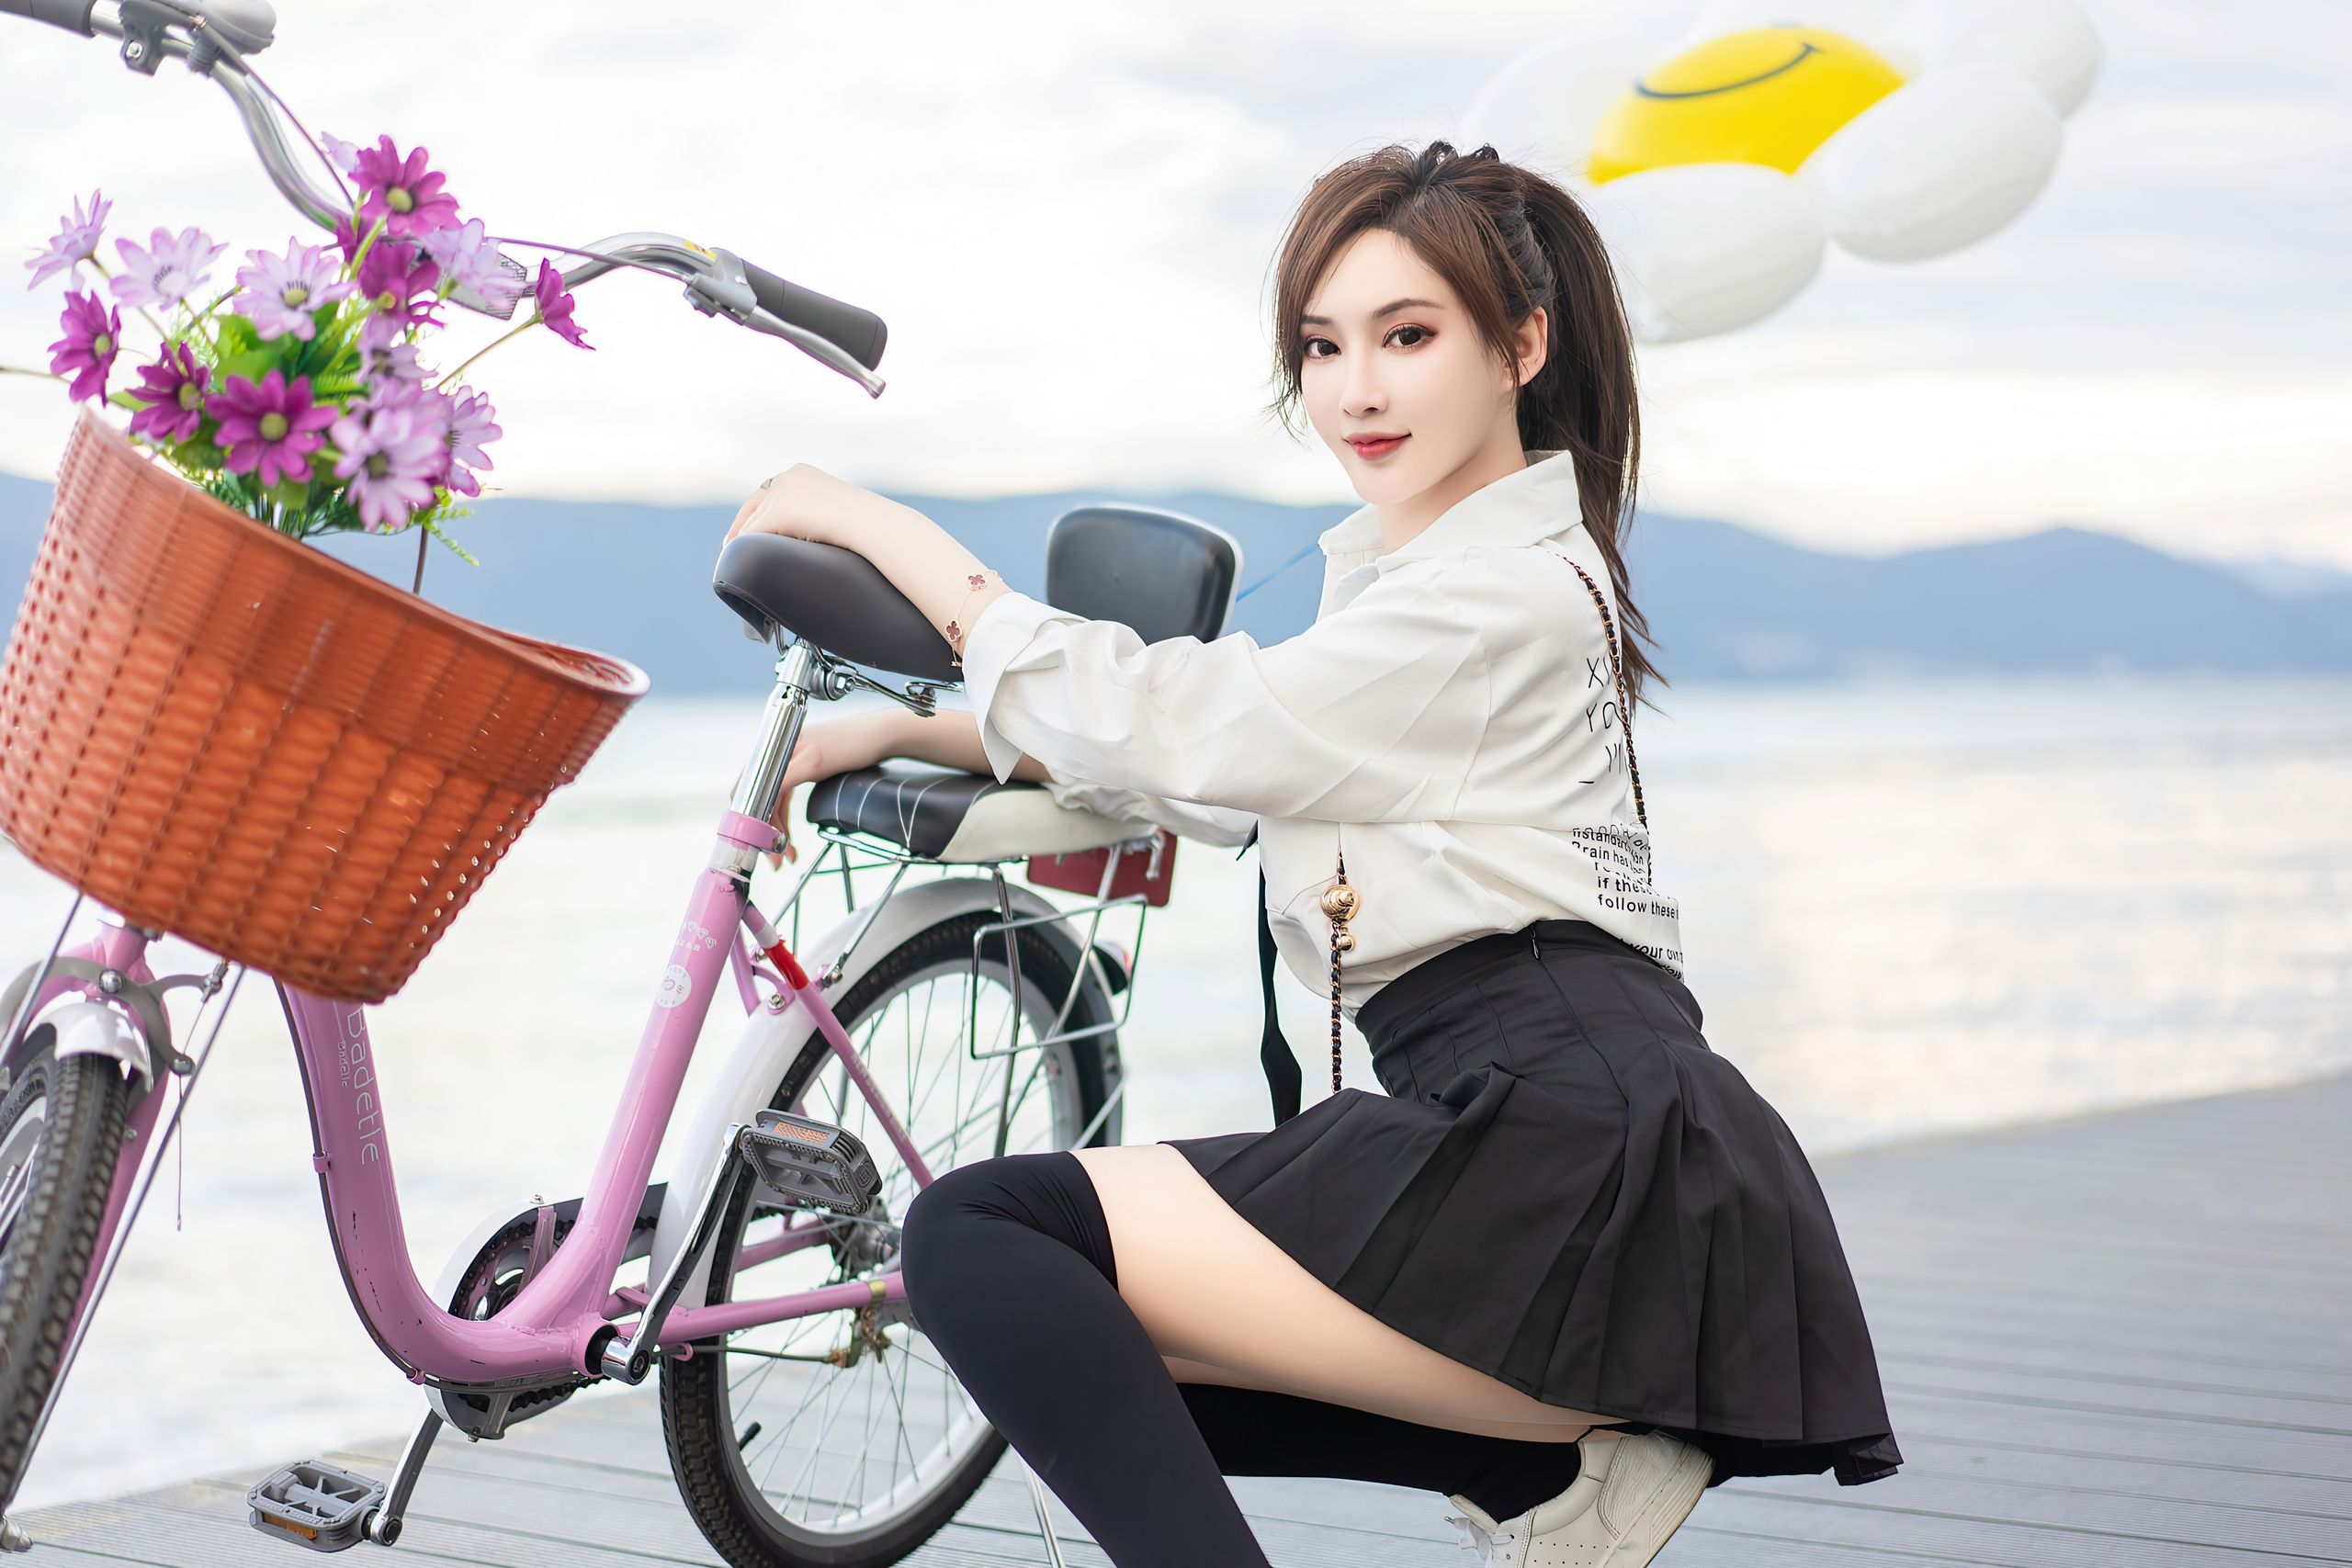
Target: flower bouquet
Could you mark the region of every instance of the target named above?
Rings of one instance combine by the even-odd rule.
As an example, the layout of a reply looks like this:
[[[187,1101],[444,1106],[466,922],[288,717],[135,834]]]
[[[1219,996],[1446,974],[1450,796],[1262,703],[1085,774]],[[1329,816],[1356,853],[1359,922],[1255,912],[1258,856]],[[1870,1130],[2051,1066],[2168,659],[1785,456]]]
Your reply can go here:
[[[199,229],[155,230],[146,244],[118,239],[119,270],[109,274],[97,256],[110,203],[99,193],[74,207],[49,244],[27,264],[36,287],[62,272],[68,284],[61,340],[51,345],[50,374],[68,381],[68,396],[130,410],[129,434],[227,505],[298,539],[333,531],[433,531],[481,490],[479,473],[492,466],[485,449],[502,434],[489,399],[460,380],[480,353],[445,377],[430,373],[419,355],[450,299],[504,316],[526,295],[535,308],[509,337],[541,325],[578,348],[589,348],[558,271],[543,259],[533,279],[501,254],[481,219],[466,220],[422,147],[402,154],[389,136],[370,149],[326,139],[326,150],[353,202],[330,247],[290,241],[282,254],[250,250],[231,288],[211,291],[211,271],[224,250]],[[107,391],[125,345],[123,310],[152,327],[159,345],[130,383]],[[85,293],[83,269],[97,275]]]
[[[96,193],[28,264],[36,288],[62,272],[69,292],[49,370],[85,408],[62,465],[51,516],[0,671],[0,825],[26,855],[141,926],[166,929],[316,994],[374,1001],[398,989],[553,788],[573,776],[647,682],[627,663],[503,633],[457,616],[300,542],[332,532],[419,530],[419,552],[476,495],[500,431],[489,400],[461,378],[480,355],[435,377],[420,352],[452,301],[510,319],[525,299],[531,313],[491,347],[537,326],[586,349],[560,274],[543,260],[534,278],[503,256],[480,220],[466,220],[421,147],[404,154],[386,137],[370,150],[326,141],[350,205],[328,244],[249,252],[228,288],[210,282],[224,248],[196,228],[116,243],[117,269],[97,256],[110,203]],[[153,356],[119,382],[126,311],[154,333]]]

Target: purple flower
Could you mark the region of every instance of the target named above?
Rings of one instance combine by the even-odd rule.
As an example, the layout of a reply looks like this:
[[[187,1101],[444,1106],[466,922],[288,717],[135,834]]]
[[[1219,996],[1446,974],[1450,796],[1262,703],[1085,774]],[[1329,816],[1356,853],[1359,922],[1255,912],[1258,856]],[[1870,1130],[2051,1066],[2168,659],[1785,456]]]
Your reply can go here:
[[[452,491],[472,498],[481,495],[481,486],[474,470],[486,470],[495,466],[481,448],[503,436],[503,430],[494,421],[495,412],[486,396],[463,387],[449,400],[450,409],[446,440],[451,463],[444,481]]]
[[[132,417],[130,432],[154,441],[187,441],[198,434],[204,414],[210,370],[197,361],[187,345],[182,343],[166,344],[157,363],[140,367],[141,384],[127,390],[130,397],[148,405]]]
[[[225,467],[233,474],[258,470],[262,486],[272,487],[286,479],[306,479],[311,477],[309,457],[324,444],[317,432],[337,420],[334,406],[313,406],[310,378],[300,376],[289,386],[280,369],[271,368],[258,385],[238,374],[228,377],[223,389],[206,400],[205,411],[220,422],[217,440],[227,448]]]
[[[371,315],[362,323],[356,341],[361,355],[361,378],[371,383],[379,395],[389,388],[421,385],[425,373],[418,362],[418,349],[403,338],[405,328],[396,321],[381,315]]]
[[[436,264],[420,257],[414,245],[379,239],[359,265],[358,291],[381,317],[404,326],[418,323],[439,324],[431,313],[434,291],[441,273]]]
[[[361,150],[357,145],[327,133],[322,133],[320,140],[321,148],[326,159],[334,168],[346,176],[356,176],[358,170],[358,161]]]
[[[390,236],[414,238],[458,223],[458,202],[444,191],[445,175],[427,169],[427,152],[421,145],[403,158],[390,137],[383,136],[376,147],[356,152],[355,175],[363,191],[359,215],[363,227],[382,220]]]
[[[60,218],[61,229],[45,248],[24,265],[34,274],[28,288],[36,287],[58,271],[70,270],[95,254],[98,240],[112,204],[95,189],[86,213],[79,197],[74,198],[72,215]]]
[[[582,330],[572,319],[574,298],[563,289],[561,276],[549,262],[542,257],[534,286],[537,319],[571,344],[593,351],[593,346],[586,344]]]
[[[313,311],[351,293],[353,285],[337,280],[335,265],[328,259],[324,247],[303,247],[291,240],[283,257],[256,250],[247,253],[249,265],[237,272],[236,280],[245,289],[232,299],[232,310],[250,318],[264,341],[289,333],[307,343],[315,336]]]
[[[418,242],[426,255],[438,265],[443,277],[475,293],[494,307],[508,308],[525,290],[525,284],[507,269],[479,218],[458,227],[439,230]]]
[[[342,253],[345,266],[349,265],[358,251],[365,231],[354,224],[350,219],[338,217],[333,230],[334,243]]]
[[[428,401],[447,404],[437,394],[426,394],[424,400],[343,416],[334,425],[331,436],[344,454],[334,467],[336,476],[348,481],[347,491],[369,532],[393,531],[406,525],[414,511],[429,506],[449,457],[443,423]]]
[[[103,395],[109,368],[120,347],[119,310],[107,309],[96,293],[68,292],[66,307],[60,319],[65,336],[50,346],[51,373],[61,376],[74,373],[67,395],[74,400]]]
[[[176,237],[160,227],[153,231],[148,248],[122,239],[115,243],[125,271],[112,279],[109,287],[119,303],[133,307],[175,305],[198,289],[207,280],[208,269],[227,247],[214,243],[209,235],[195,228],[184,229]]]

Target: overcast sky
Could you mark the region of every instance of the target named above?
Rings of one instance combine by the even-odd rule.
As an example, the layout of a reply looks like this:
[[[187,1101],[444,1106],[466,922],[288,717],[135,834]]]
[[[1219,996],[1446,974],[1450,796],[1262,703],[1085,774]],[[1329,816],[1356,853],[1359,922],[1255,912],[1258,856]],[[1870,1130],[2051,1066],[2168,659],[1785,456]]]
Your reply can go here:
[[[890,390],[877,404],[783,345],[694,316],[659,279],[616,277],[581,295],[593,355],[533,333],[479,369],[507,429],[495,478],[512,492],[672,501],[729,499],[795,459],[892,490],[960,494],[1200,486],[1297,501],[1344,498],[1336,466],[1265,422],[1265,266],[1281,222],[1315,174],[1351,150],[1453,131],[1482,80],[1530,42],[1607,24],[1679,32],[1698,4],[1211,0],[1173,6],[1102,0],[707,7],[413,0],[401,7],[285,0],[277,45],[256,62],[316,130],[426,143],[469,210],[503,234],[580,242],[638,227],[682,232],[881,312],[891,323]],[[2041,201],[2008,231],[1958,256],[1900,267],[1831,257],[1813,288],[1776,319],[1728,337],[1645,351],[1650,504],[1872,552],[2077,522],[2194,555],[2352,561],[2352,12],[2341,0],[2091,0],[2109,62]],[[107,45],[0,18],[0,255],[45,241],[68,197],[101,184],[118,202],[114,235],[199,222],[242,250],[293,232],[218,90],[172,65],[152,82],[122,70]],[[53,384],[0,377],[0,469],[48,473],[70,418]],[[55,335],[55,291],[0,281],[0,363],[31,362]],[[488,332],[469,318],[451,336],[459,352]]]

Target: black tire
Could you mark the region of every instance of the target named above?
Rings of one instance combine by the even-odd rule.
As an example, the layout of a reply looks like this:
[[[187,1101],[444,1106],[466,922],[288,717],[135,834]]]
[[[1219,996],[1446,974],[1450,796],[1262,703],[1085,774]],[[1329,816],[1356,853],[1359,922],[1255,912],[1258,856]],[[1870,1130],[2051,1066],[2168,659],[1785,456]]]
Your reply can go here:
[[[904,1313],[865,1309],[698,1345],[691,1360],[662,1363],[663,1423],[673,1472],[687,1507],[709,1542],[735,1568],[882,1568],[913,1552],[956,1514],[1002,1456],[1004,1442],[980,1417]],[[975,932],[997,918],[984,911],[954,918],[920,933],[886,956],[844,996],[836,1010],[934,1172],[995,1154],[995,1130],[935,1149],[933,1096],[910,1065],[906,1083],[892,1083],[887,1033],[895,1018],[917,1016],[917,996],[946,977],[967,977]],[[1015,1108],[1012,1153],[1069,1146],[1101,1117],[1090,1144],[1116,1143],[1119,1115],[1099,1116],[1117,1071],[1116,1040],[1107,1033],[975,1064],[957,1045],[956,1105],[978,1104],[989,1089],[983,1077],[970,1094],[962,1086],[965,1068],[1012,1069],[1015,1086],[1046,1080],[1043,1114],[1028,1089]],[[900,1443],[875,1462],[876,1426],[835,1458],[824,1448],[838,1411],[802,1450],[792,1447],[792,1434],[746,1418],[774,1404],[797,1427],[863,1364],[867,1393],[882,1379],[896,1404]],[[1070,952],[1031,927],[1019,941],[1024,1039],[1041,1038],[1071,986]],[[828,1280],[872,1278],[895,1267],[895,1234],[835,1220],[827,1242],[801,1249],[807,1263],[829,1268]],[[831,1121],[842,1120],[842,1105],[821,1087],[832,1054],[814,1035],[780,1083],[771,1104]],[[708,1303],[729,1301],[747,1230],[783,1211],[754,1205],[748,1182],[738,1193],[718,1235]],[[886,1137],[857,1130],[885,1173],[883,1213],[899,1217],[912,1183]],[[919,1455],[906,1439],[909,1409],[937,1392],[943,1406],[938,1444]],[[874,1487],[869,1463],[889,1481],[879,1500],[826,1520],[792,1517],[805,1485],[812,1506],[842,1508]],[[1098,979],[1089,979],[1064,1029],[1107,1023],[1112,1013]],[[986,984],[1008,1003],[1001,938],[993,938]],[[806,1451],[787,1490],[773,1484],[783,1458]],[[831,1340],[848,1361],[819,1371],[813,1348]],[[811,1354],[792,1362],[751,1342],[809,1346]],[[824,1463],[835,1481],[800,1480]],[[777,1293],[775,1284],[752,1284],[750,1294]],[[786,1290],[826,1282],[805,1276]]]
[[[123,1138],[126,1087],[119,1064],[109,1057],[83,1055],[58,1059],[46,1047],[20,1061],[0,1108],[0,1498],[13,1496],[65,1348],[93,1258]]]

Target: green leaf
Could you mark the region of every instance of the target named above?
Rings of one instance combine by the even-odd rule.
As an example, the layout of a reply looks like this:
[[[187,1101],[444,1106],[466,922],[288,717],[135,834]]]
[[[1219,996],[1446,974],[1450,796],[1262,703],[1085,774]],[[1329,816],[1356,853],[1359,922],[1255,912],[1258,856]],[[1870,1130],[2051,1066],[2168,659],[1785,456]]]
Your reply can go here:
[[[175,445],[170,451],[170,459],[183,473],[199,484],[204,484],[210,476],[220,473],[225,463],[225,453],[212,440],[217,432],[217,423],[207,419],[196,438]]]
[[[219,320],[218,344],[220,353],[225,355],[249,352],[258,346],[261,341],[250,318],[237,314],[232,314]]]
[[[470,566],[478,567],[481,563],[443,529],[438,522],[428,519],[421,524],[439,542]]]
[[[256,349],[223,356],[217,367],[220,383],[224,388],[230,376],[239,376],[257,383],[265,378],[268,370],[278,367],[277,355],[261,349]]]

